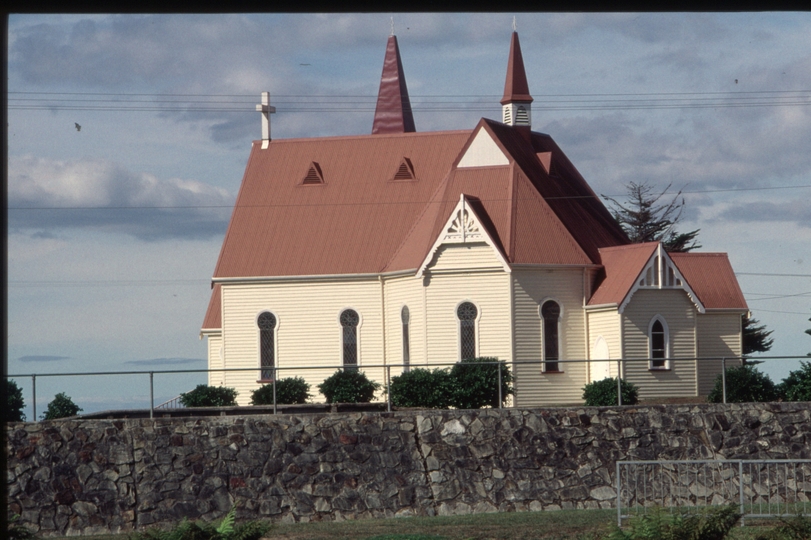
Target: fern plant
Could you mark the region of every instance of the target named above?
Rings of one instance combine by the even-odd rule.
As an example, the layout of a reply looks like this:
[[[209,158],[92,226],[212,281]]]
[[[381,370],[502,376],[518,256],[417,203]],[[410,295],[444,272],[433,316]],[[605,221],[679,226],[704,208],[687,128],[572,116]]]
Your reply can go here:
[[[726,538],[730,531],[742,516],[734,505],[729,505],[710,509],[705,511],[693,514],[670,514],[660,507],[654,508],[652,512],[635,518],[631,520],[629,529],[625,531],[617,527],[608,535],[608,540],[722,540]]]
[[[141,533],[135,533],[128,538],[131,540],[259,540],[270,530],[271,525],[266,522],[258,521],[250,521],[243,524],[236,525],[236,507],[234,506],[218,525],[196,521],[192,522],[184,519],[174,528],[167,530],[154,528]]]

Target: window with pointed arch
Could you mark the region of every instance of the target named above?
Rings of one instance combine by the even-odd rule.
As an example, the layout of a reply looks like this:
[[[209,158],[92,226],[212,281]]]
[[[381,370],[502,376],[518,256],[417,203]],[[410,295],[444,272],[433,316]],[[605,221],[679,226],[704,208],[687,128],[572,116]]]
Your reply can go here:
[[[410,369],[410,338],[409,334],[410,316],[409,310],[407,306],[403,306],[401,312],[402,331],[403,355],[403,371],[407,373]]]
[[[340,322],[342,329],[342,363],[345,368],[352,369],[357,369],[358,361],[358,327],[360,320],[358,313],[352,309],[346,309],[340,315]]]
[[[540,306],[540,312],[542,323],[543,371],[549,373],[556,373],[561,371],[559,362],[560,358],[560,319],[561,309],[559,304],[553,300],[547,300]]]
[[[260,353],[260,381],[269,381],[273,379],[275,374],[276,352],[276,336],[277,320],[274,314],[268,311],[260,313],[257,319],[257,324],[259,331]]]
[[[669,356],[669,334],[666,322],[662,317],[657,315],[651,321],[649,328],[649,345],[650,369],[669,369],[668,360]]]
[[[460,360],[463,360],[476,357],[476,319],[478,315],[478,308],[472,303],[467,301],[460,304],[457,308],[457,316],[459,324],[459,334]]]

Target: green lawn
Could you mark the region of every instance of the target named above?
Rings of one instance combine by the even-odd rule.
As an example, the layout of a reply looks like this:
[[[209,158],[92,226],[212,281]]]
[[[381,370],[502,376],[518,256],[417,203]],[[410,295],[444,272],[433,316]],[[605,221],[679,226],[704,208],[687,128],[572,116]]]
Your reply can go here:
[[[616,521],[616,510],[564,510],[560,511],[498,513],[460,516],[399,518],[333,522],[322,522],[274,525],[266,538],[293,540],[331,540],[336,539],[369,540],[596,540],[604,536]],[[730,540],[750,540],[759,532],[763,532],[764,528],[748,526],[744,528],[737,527],[730,536]],[[128,534],[93,536],[93,540],[127,540]]]

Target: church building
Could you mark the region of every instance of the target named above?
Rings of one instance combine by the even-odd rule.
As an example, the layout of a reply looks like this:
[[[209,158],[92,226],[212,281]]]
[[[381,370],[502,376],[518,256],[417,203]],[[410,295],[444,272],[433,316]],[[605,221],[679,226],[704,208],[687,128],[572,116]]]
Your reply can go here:
[[[532,131],[532,102],[517,33],[512,32],[500,121],[482,118],[471,130],[416,132],[396,36],[389,36],[372,132],[368,135],[271,140],[269,114],[274,111],[265,92],[262,97],[263,140],[253,142],[244,177],[212,279],[212,294],[201,333],[208,338],[208,368],[255,368],[251,371],[210,372],[209,384],[236,387],[240,405],[249,405],[251,392],[274,377],[304,377],[319,401],[316,386],[341,366],[356,366],[377,382],[384,382],[386,365],[394,377],[410,366],[431,368],[476,356],[490,356],[508,362],[515,377],[514,406],[581,403],[584,384],[619,374],[639,386],[640,398],[702,396],[709,393],[724,357],[740,357],[742,349],[741,317],[749,310],[725,253],[667,253],[659,242],[633,244],[550,135]]]

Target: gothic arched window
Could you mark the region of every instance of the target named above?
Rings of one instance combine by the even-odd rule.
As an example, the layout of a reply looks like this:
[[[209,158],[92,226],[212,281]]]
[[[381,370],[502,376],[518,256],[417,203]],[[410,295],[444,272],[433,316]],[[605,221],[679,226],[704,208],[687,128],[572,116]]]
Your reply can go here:
[[[260,314],[257,321],[260,337],[260,354],[261,380],[272,380],[274,377],[274,370],[276,357],[275,344],[275,332],[277,324],[277,320],[274,314],[266,311]]]
[[[409,310],[407,306],[403,306],[401,313],[402,330],[403,352],[403,362],[404,366],[403,371],[405,372],[409,371],[410,361],[410,338],[409,334],[410,314]]]
[[[358,336],[357,331],[360,320],[358,313],[352,309],[347,309],[342,312],[340,316],[340,323],[342,327],[342,364],[346,367],[356,367],[358,363]]]
[[[476,357],[476,335],[475,322],[478,315],[478,310],[474,304],[470,302],[463,302],[457,308],[457,316],[459,321],[460,359],[462,360]]]
[[[560,342],[559,329],[561,308],[558,303],[552,300],[548,300],[541,305],[542,330],[543,353],[544,369],[545,372],[560,372],[558,360],[560,359]]]

